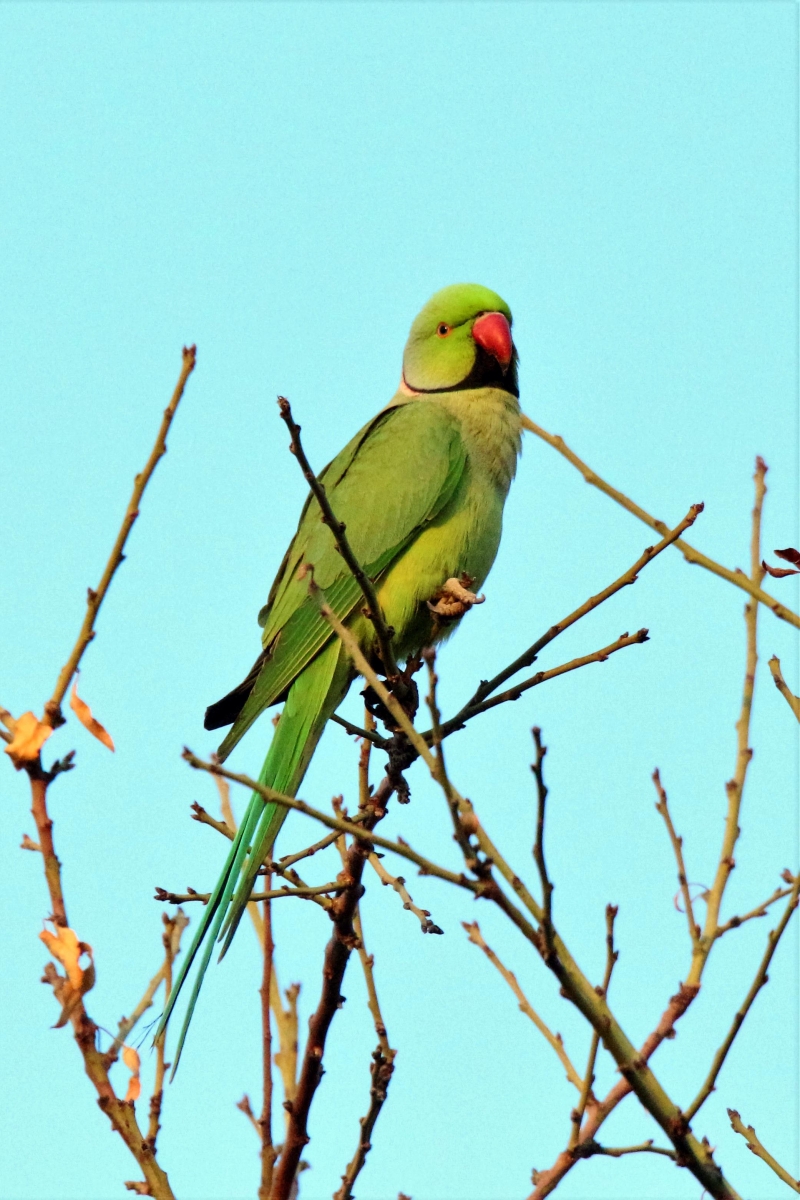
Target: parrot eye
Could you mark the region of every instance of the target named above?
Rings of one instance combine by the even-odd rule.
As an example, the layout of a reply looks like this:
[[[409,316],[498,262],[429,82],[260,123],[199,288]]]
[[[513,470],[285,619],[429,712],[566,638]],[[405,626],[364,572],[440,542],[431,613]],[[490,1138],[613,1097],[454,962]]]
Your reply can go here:
[[[451,331],[451,327],[445,323],[440,323],[437,329],[437,335],[442,338],[446,337]]]

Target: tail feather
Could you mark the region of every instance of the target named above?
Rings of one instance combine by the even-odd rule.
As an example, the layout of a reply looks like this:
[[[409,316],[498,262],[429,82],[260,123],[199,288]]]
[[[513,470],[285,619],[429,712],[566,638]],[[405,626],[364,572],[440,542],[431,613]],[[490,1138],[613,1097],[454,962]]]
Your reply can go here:
[[[260,867],[271,850],[288,810],[265,800],[259,793],[254,792],[229,852],[219,879],[209,899],[187,955],[168,998],[156,1035],[161,1035],[201,948],[202,952],[183,1023],[172,1070],[174,1077],[194,1010],[215,943],[225,938],[219,957],[226,953],[245,910]],[[338,639],[328,645],[298,677],[292,686],[259,777],[259,782],[293,797],[301,783],[325,725],[345,695],[352,676],[352,667]]]
[[[329,645],[295,682],[288,697],[259,778],[260,782],[286,794],[294,796],[302,781],[327,720],[341,701],[349,684],[351,668],[346,653],[337,639]],[[229,947],[244,912],[259,870],[271,849],[288,811],[277,805],[266,804],[252,840],[252,849],[242,869],[238,884],[220,934],[225,940],[220,955],[221,959]]]

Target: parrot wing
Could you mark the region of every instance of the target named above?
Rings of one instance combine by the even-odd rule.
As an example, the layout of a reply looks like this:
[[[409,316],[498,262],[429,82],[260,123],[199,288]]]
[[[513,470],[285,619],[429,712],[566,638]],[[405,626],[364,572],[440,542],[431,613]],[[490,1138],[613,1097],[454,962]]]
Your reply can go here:
[[[379,578],[421,531],[449,502],[463,474],[467,458],[458,421],[441,406],[431,401],[414,401],[386,409],[355,436],[320,475],[336,517],[346,526],[346,536],[355,555],[373,582]],[[318,503],[312,495],[305,504],[298,528],[259,619],[263,627],[264,652],[243,685],[208,710],[206,728],[226,723],[218,717],[230,711],[231,701],[244,698],[233,726],[218,750],[223,760],[264,709],[279,701],[303,669],[335,635],[308,594],[308,583],[297,575],[306,564],[313,565],[315,579],[338,618],[344,621],[358,604],[363,594],[337,550],[331,530],[324,524]]]

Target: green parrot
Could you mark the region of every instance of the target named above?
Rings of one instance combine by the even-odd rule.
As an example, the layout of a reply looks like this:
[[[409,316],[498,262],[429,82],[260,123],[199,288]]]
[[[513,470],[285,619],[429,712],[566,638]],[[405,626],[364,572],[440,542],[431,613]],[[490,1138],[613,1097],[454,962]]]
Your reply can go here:
[[[448,636],[466,611],[484,598],[476,594],[491,569],[500,541],[503,509],[521,446],[521,417],[518,396],[517,355],[512,339],[510,310],[498,294],[477,284],[457,284],[437,291],[414,320],[404,352],[401,382],[391,402],[355,435],[319,476],[357,559],[374,584],[387,625],[394,630],[393,649],[398,660]],[[314,577],[334,612],[353,632],[366,656],[375,661],[376,644],[373,625],[362,612],[363,595],[340,555],[315,498],[310,494],[260,617],[263,649],[245,681],[206,711],[205,729],[233,725],[218,750],[223,761],[264,710],[280,702],[284,705],[259,777],[261,783],[291,796],[296,795],[324,727],[345,696],[356,674],[346,652],[310,597],[302,566],[313,563]],[[221,958],[231,943],[261,865],[271,850],[288,811],[253,794],[169,999],[159,1029],[165,1025],[197,954],[203,949],[175,1059],[176,1065],[214,944],[224,938]]]

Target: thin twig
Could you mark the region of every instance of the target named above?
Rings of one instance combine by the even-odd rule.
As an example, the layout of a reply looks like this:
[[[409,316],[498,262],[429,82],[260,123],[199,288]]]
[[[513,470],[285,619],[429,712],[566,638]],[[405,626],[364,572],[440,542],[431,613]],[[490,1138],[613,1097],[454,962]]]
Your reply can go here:
[[[270,1200],[276,1152],[273,1142],[271,1121],[273,1094],[272,1063],[272,1032],[270,1011],[274,949],[270,899],[265,899],[263,903],[263,914],[261,924],[263,935],[262,948],[263,966],[261,986],[259,990],[262,1021],[262,1060],[263,1094],[262,1110],[258,1123],[261,1145],[261,1175],[257,1200]],[[270,875],[266,875],[269,888]]]
[[[235,1107],[242,1112],[249,1120],[259,1138],[261,1137],[261,1130],[258,1121],[253,1112],[249,1096],[245,1093],[240,1101],[236,1103]]]
[[[797,720],[800,721],[800,698],[792,693],[785,681],[782,673],[780,661],[777,657],[773,655],[768,664],[771,673],[776,686],[786,700]]]
[[[286,887],[251,893],[249,903],[266,902],[285,897],[311,898],[324,895],[340,893],[343,889],[343,885],[334,881],[324,885],[312,886]],[[211,893],[201,893],[191,890],[186,893],[181,894],[169,892],[157,887],[154,899],[160,902],[175,904],[180,904],[195,901],[207,904]]]
[[[284,870],[291,866],[295,863],[313,855],[333,844],[339,835],[337,831],[328,835],[311,845],[298,852],[286,855],[272,865],[277,869]]]
[[[280,1071],[285,1102],[292,1103],[295,1096],[297,1084],[298,1034],[298,999],[300,991],[300,983],[293,983],[285,990],[286,1008],[282,1003],[274,961],[271,977],[271,1007],[278,1031],[279,1049],[274,1056],[274,1062]],[[289,1113],[284,1104],[284,1120],[288,1128]]]
[[[544,853],[544,827],[546,799],[548,791],[544,781],[543,764],[546,750],[541,741],[541,729],[535,726],[532,730],[536,757],[531,769],[536,780],[537,802],[536,837],[533,849],[533,856],[539,873],[542,890],[542,915],[541,926],[543,937],[544,960],[547,965],[553,954],[552,900],[553,886],[547,871]]]
[[[792,886],[782,888],[777,888],[769,898],[754,908],[740,915],[735,915],[718,928],[718,937],[750,920],[768,915],[767,911],[770,906],[779,900],[791,894]]]
[[[352,575],[360,587],[366,602],[366,614],[373,624],[381,658],[387,678],[393,679],[399,674],[391,644],[394,631],[386,625],[374,586],[353,552],[346,537],[344,525],[336,518],[327,496],[326,490],[311,468],[302,446],[300,438],[301,427],[294,422],[289,401],[281,395],[278,399],[280,415],[290,432],[291,440],[291,451],[297,459],[320,508],[323,521],[330,529],[338,549]]]
[[[738,1112],[728,1107],[727,1111],[733,1130],[745,1138],[749,1149],[770,1167],[773,1172],[796,1193],[800,1193],[800,1180],[794,1179],[791,1175],[766,1149],[761,1142],[752,1126],[745,1126]]]
[[[701,928],[695,921],[689,883],[687,877],[683,855],[683,838],[676,833],[669,810],[667,794],[661,782],[659,770],[655,769],[652,778],[659,798],[655,806],[657,810],[664,820],[673,849],[677,864],[679,885],[682,893],[692,949],[701,935]]]
[[[470,811],[470,806],[462,800],[451,784],[447,771],[442,744],[440,716],[436,695],[438,679],[435,669],[436,654],[434,648],[427,648],[423,655],[428,669],[429,689],[426,701],[430,713],[432,725],[431,731],[432,737],[431,743],[435,755],[433,767],[428,763],[432,775],[439,784],[446,799],[454,830],[454,838],[460,847],[466,864],[470,870],[485,882],[491,873],[481,862],[470,841],[471,836],[476,830],[474,815]]]
[[[339,714],[333,713],[330,719],[344,728],[350,734],[359,738],[367,740],[378,748],[384,750],[388,749],[390,739],[383,737],[373,729],[367,728],[363,728],[343,718]]]
[[[138,515],[142,496],[159,460],[166,452],[166,439],[187,381],[196,364],[196,346],[183,348],[182,368],[170,402],[164,412],[162,422],[152,451],[141,473],[135,477],[134,488],[118,534],[104,571],[96,589],[88,589],[86,614],[76,643],[58,678],[52,696],[45,706],[43,721],[55,728],[65,721],[61,713],[61,703],[89,642],[93,639],[96,618],[114,574],[124,559],[124,546]]]
[[[418,866],[422,874],[431,875],[472,891],[478,891],[478,885],[461,874],[447,870],[415,851],[405,842],[393,841],[376,834],[366,827],[349,820],[332,816],[300,800],[287,796],[261,784],[247,775],[231,772],[218,764],[205,762],[186,747],[181,755],[193,768],[211,773],[219,773],[228,779],[257,792],[269,801],[301,813],[338,832],[351,834],[354,838],[399,855]]]
[[[369,774],[372,742],[366,735],[362,740],[359,755],[358,770],[359,812],[366,812],[369,808],[371,801]],[[373,732],[376,725],[373,715],[365,708],[364,718],[365,724],[365,734]]]
[[[663,534],[667,529],[665,523],[654,518],[636,503],[607,483],[572,451],[559,435],[552,435],[523,414],[521,426],[535,434],[557,450],[580,471],[586,481],[599,489],[650,527]],[[699,565],[747,592],[759,602],[769,608],[780,619],[800,628],[800,617],[772,596],[764,591],[742,572],[728,569],[694,548],[681,538],[674,543],[688,562]]]
[[[168,948],[165,940],[165,960],[150,981],[139,1001],[128,1017],[124,1017],[119,1021],[116,1037],[104,1056],[109,1068],[116,1060],[122,1047],[145,1012],[152,1006],[156,993],[171,969],[171,965],[178,953],[183,931],[189,924],[189,919],[179,910],[171,919],[164,913],[162,919],[170,934],[170,943]]]
[[[658,1147],[653,1144],[652,1139],[639,1144],[623,1147],[598,1147],[594,1153],[618,1158],[626,1154],[639,1153],[651,1153],[668,1157],[674,1161],[678,1159],[675,1151],[665,1147]]]
[[[351,952],[360,942],[355,924],[358,902],[364,891],[362,880],[365,863],[376,837],[372,832],[373,826],[385,816],[386,808],[372,797],[370,807],[362,810],[362,824],[354,824],[342,818],[327,818],[339,822],[342,832],[355,832],[343,856],[343,868],[339,878],[345,889],[330,903],[329,914],[334,928],[325,950],[319,1002],[309,1021],[308,1034],[294,1098],[284,1103],[289,1116],[284,1143],[274,1175],[271,1200],[290,1200],[303,1149],[309,1139],[307,1127],[310,1108],[323,1072],[323,1059],[327,1037],[334,1015],[343,1002],[341,989]],[[378,1075],[373,1073],[373,1086],[377,1091],[381,1082]],[[383,1100],[376,1107],[371,1106],[370,1112],[374,1112],[373,1124]]]
[[[591,1148],[597,1144],[595,1138],[600,1127],[625,1097],[634,1091],[631,1072],[625,1071],[622,1078],[616,1082],[601,1102],[587,1105],[587,1113],[581,1128],[579,1142],[573,1147],[568,1147],[559,1154],[552,1167],[544,1171],[535,1172],[535,1187],[527,1200],[543,1200],[555,1190],[561,1181],[581,1158],[594,1152]],[[672,996],[656,1027],[644,1042],[639,1052],[638,1062],[640,1071],[664,1040],[675,1035],[675,1024],[684,1014],[699,991],[699,986],[691,989],[682,984],[677,994]],[[680,1113],[675,1112],[673,1132],[677,1133],[682,1127]],[[731,1187],[724,1181],[725,1195],[737,1196]]]
[[[682,532],[691,526],[703,510],[703,504],[694,504],[681,522],[672,530],[666,530],[662,540],[654,546],[648,547],[634,564],[611,584],[588,599],[576,609],[554,625],[515,660],[491,679],[482,681],[472,696],[455,716],[441,725],[442,738],[462,727],[465,721],[469,720],[478,706],[499,687],[519,671],[531,665],[542,650],[562,633],[625,587],[635,584],[640,572],[669,546],[678,540]]]
[[[163,1102],[165,1073],[168,1065],[165,1061],[166,1028],[155,1042],[156,1056],[156,1067],[154,1085],[150,1100],[149,1121],[147,1140],[151,1150],[155,1153]],[[164,996],[168,997],[172,988],[172,969],[175,957],[179,951],[182,932],[190,922],[179,908],[173,918],[164,913],[162,917],[165,926],[162,938],[165,954],[163,970]]]
[[[626,632],[614,642],[590,654],[578,657],[549,670],[539,672],[509,689],[472,706],[462,720],[462,724],[478,715],[504,703],[516,701],[528,690],[566,674],[596,662],[605,662],[613,654],[630,646],[644,643],[649,640],[647,628],[643,628],[633,635]],[[452,721],[448,721],[440,728],[440,736],[445,737],[456,730],[451,729]]]
[[[737,749],[734,776],[726,785],[728,806],[721,850],[714,881],[706,896],[706,917],[703,932],[694,942],[691,965],[687,979],[688,984],[699,984],[712,947],[719,934],[719,916],[727,882],[735,865],[734,852],[740,831],[739,816],[748,767],[752,757],[749,738],[757,658],[757,628],[759,605],[750,599],[745,607],[746,645],[746,663],[740,714],[736,723]],[[755,497],[752,513],[751,544],[751,579],[757,586],[763,579],[765,572],[761,564],[761,516],[766,487],[765,483],[766,465],[758,456],[754,475]]]
[[[371,1145],[372,1132],[386,1098],[394,1067],[394,1061],[397,1051],[391,1048],[380,1007],[374,980],[374,959],[367,951],[364,941],[360,912],[357,907],[353,920],[354,928],[359,941],[358,951],[366,982],[369,1008],[372,1015],[379,1044],[373,1053],[370,1068],[370,1104],[367,1114],[359,1120],[360,1130],[358,1146],[342,1177],[342,1184],[335,1194],[333,1200],[351,1200],[353,1186],[364,1164]]]
[[[568,1081],[580,1092],[583,1082],[580,1075],[572,1063],[564,1047],[561,1034],[552,1032],[530,1003],[521,988],[515,976],[502,962],[494,951],[485,941],[477,922],[462,922],[462,926],[466,931],[469,941],[479,947],[501,975],[515,995],[520,1009],[532,1022],[555,1052],[564,1068]]]
[[[578,1104],[571,1114],[572,1127],[568,1147],[573,1150],[580,1140],[581,1124],[588,1104],[591,1100],[596,1104],[592,1090],[595,1079],[594,1073],[600,1038],[597,1030],[593,1028],[587,1064]],[[619,955],[614,946],[614,924],[618,911],[616,906],[608,904],[605,911],[606,925],[606,964],[602,988],[602,996],[607,996],[613,969]]]
[[[383,885],[390,886],[395,890],[402,900],[404,909],[411,911],[420,923],[421,931],[425,933],[442,934],[443,930],[431,920],[430,911],[422,909],[415,905],[411,896],[405,886],[405,879],[401,876],[393,876],[385,868],[376,854],[372,852],[369,856],[369,862],[378,875]]]
[[[207,812],[199,803],[193,802],[191,806],[192,811],[192,815],[191,819],[203,824],[210,826],[229,840],[233,840],[236,833],[235,825],[230,827],[225,820],[220,821]]]
[[[684,1116],[690,1122],[714,1090],[717,1078],[729,1051],[759,991],[768,981],[767,971],[778,944],[798,903],[800,892],[800,870],[794,881],[786,908],[776,928],[768,933],[767,946],[751,986],[742,1004],[734,1016],[729,1032],[714,1056],[710,1070],[697,1096],[685,1111]]]

